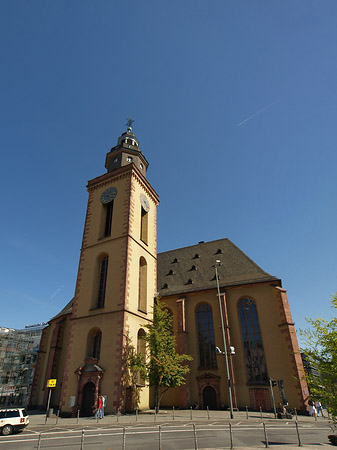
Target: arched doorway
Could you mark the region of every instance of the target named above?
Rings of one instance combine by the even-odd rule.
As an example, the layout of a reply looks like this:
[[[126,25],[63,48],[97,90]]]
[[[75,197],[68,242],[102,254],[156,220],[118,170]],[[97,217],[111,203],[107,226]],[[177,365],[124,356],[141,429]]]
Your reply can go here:
[[[211,386],[206,386],[203,391],[203,402],[204,408],[207,408],[207,405],[210,410],[214,410],[218,409],[217,402],[217,397],[215,389]]]
[[[94,383],[90,382],[89,382],[84,385],[83,392],[81,411],[81,416],[86,417],[92,416],[93,414],[93,407],[95,403],[95,387]]]

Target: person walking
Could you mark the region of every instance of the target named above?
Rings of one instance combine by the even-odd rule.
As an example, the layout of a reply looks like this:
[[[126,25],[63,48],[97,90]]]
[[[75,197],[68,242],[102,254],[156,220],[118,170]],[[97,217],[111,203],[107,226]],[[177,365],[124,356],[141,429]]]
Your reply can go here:
[[[102,411],[102,399],[101,397],[103,396],[99,396],[98,398],[97,407],[95,414],[95,419],[99,418],[99,419],[103,418],[101,417]]]
[[[309,407],[309,415],[313,417],[316,417],[317,413],[314,403],[313,403],[310,399],[308,403]]]
[[[101,407],[100,418],[102,419],[104,416],[105,401],[105,397],[102,395],[100,396],[101,400]]]
[[[315,407],[317,412],[317,416],[318,418],[320,411],[323,418],[325,417],[324,415],[322,406],[320,401],[315,401]]]

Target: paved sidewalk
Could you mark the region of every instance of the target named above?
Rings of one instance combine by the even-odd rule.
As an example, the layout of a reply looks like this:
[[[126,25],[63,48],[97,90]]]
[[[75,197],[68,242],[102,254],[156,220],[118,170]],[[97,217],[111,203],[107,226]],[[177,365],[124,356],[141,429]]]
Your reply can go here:
[[[248,412],[248,420],[246,411],[235,411],[233,419],[231,421],[229,411],[209,411],[209,416],[207,410],[162,410],[156,415],[153,410],[139,412],[138,414],[128,414],[124,415],[106,414],[104,418],[97,420],[92,417],[66,418],[59,418],[54,414],[46,420],[48,427],[55,425],[70,426],[77,425],[86,426],[90,426],[96,423],[100,424],[109,425],[118,424],[123,425],[133,425],[137,423],[154,424],[181,422],[214,422],[216,421],[238,423],[253,423],[271,422],[279,424],[289,422],[295,422],[295,416],[291,419],[275,419],[273,413],[266,413],[252,412]],[[316,421],[314,417],[299,415],[296,417],[299,425],[305,424],[324,425],[329,426],[330,420],[327,418],[318,417]],[[45,426],[46,413],[34,413],[34,411],[29,411],[30,421],[30,427],[35,426]]]
[[[295,417],[292,419],[275,419],[273,413],[263,413],[261,418],[260,412],[249,412],[247,420],[246,411],[234,412],[234,418],[230,420],[230,416],[228,411],[209,411],[209,417],[207,411],[202,410],[182,410],[162,410],[156,415],[153,410],[141,412],[138,415],[134,414],[117,416],[113,414],[107,415],[98,421],[92,417],[68,418],[57,418],[56,414],[48,418],[45,424],[45,419],[46,415],[41,413],[35,415],[33,411],[29,411],[30,419],[29,429],[33,431],[46,432],[51,432],[55,429],[93,429],[97,427],[118,427],[139,426],[143,425],[152,427],[160,424],[170,426],[186,423],[205,424],[221,424],[228,425],[230,421],[233,426],[238,425],[261,424],[264,422],[267,426],[276,425],[280,425],[293,422],[295,427]],[[329,429],[330,421],[326,418],[318,417],[316,421],[313,417],[299,415],[297,418],[299,427],[308,426],[327,427],[326,438],[325,442],[329,442],[327,436],[332,433]],[[299,446],[292,444],[273,445],[271,442],[270,447],[274,450],[298,450]],[[325,443],[313,445],[303,445],[303,449],[313,450],[324,449],[334,449],[332,445]],[[251,447],[236,446],[234,441],[234,448],[241,450],[249,450],[261,448],[266,448],[262,443],[259,447],[255,444]],[[213,447],[200,449],[198,450],[220,450]],[[222,450],[230,447],[221,447]]]

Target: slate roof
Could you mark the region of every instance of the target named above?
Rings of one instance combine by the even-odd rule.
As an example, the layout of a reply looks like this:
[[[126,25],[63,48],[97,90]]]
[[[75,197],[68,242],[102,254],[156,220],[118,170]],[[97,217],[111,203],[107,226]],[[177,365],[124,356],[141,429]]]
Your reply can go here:
[[[238,285],[274,281],[280,282],[280,280],[264,271],[228,239],[227,238],[205,243],[205,241],[195,245],[165,252],[158,254],[158,294],[163,297],[170,295],[186,293],[196,291],[216,288],[215,267],[216,260],[220,260],[222,264],[218,267],[219,281],[220,288]]]
[[[254,283],[267,282],[276,282],[280,284],[281,280],[264,271],[243,252],[228,239],[226,238],[218,240],[164,252],[158,254],[158,292],[161,297],[178,294],[183,294],[196,291],[211,289],[216,289],[215,268],[215,261],[220,260],[222,264],[218,267],[219,281],[220,288]],[[72,313],[73,298],[58,314],[51,319],[51,321]]]

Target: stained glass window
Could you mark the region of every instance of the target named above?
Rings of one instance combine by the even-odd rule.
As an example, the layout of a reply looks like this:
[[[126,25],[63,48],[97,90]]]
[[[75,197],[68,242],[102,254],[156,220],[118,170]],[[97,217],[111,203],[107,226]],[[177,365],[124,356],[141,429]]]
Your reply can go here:
[[[202,304],[197,307],[196,312],[197,323],[198,333],[199,349],[200,367],[217,367],[215,348],[215,342],[213,320],[212,309],[209,304]]]
[[[240,300],[238,306],[242,332],[243,342],[247,368],[248,382],[255,383],[263,383],[268,380],[263,347],[261,334],[259,325],[256,305],[254,300],[245,297],[244,299]]]

